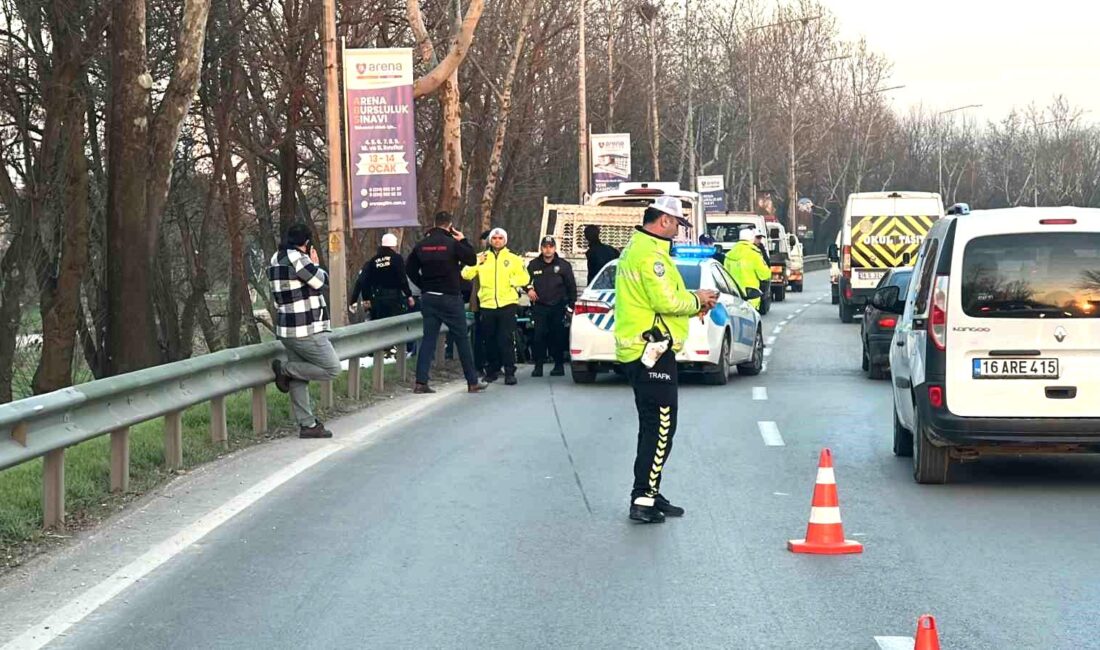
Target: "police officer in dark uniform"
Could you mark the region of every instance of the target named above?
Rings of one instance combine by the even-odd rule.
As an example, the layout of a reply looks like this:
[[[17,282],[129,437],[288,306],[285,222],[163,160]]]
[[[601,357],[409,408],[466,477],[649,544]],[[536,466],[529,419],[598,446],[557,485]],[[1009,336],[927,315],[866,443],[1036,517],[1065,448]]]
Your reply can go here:
[[[531,285],[528,289],[528,296],[532,304],[532,314],[535,328],[532,348],[535,364],[531,377],[541,377],[548,350],[554,362],[550,376],[564,376],[564,355],[566,343],[565,318],[567,310],[571,309],[577,298],[576,282],[571,265],[556,254],[556,243],[553,237],[547,236],[542,239],[540,249],[541,255],[530,262],[527,269],[531,277]]]
[[[372,321],[405,313],[415,305],[406,275],[404,260],[396,250],[398,243],[395,235],[388,233],[383,236],[378,253],[364,264],[358,276],[355,288],[349,300],[350,306],[362,299],[364,308],[369,309]]]

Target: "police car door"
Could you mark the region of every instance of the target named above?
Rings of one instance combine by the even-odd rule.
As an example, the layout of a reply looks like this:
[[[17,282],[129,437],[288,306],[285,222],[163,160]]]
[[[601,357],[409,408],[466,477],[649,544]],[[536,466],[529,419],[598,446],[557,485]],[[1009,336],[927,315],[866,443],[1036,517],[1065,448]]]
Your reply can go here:
[[[739,288],[734,280],[720,264],[711,265],[716,285],[721,293],[720,300],[727,311],[732,343],[733,361],[737,362],[744,359],[751,358],[755,339],[755,320],[753,316],[755,309],[744,299]]]

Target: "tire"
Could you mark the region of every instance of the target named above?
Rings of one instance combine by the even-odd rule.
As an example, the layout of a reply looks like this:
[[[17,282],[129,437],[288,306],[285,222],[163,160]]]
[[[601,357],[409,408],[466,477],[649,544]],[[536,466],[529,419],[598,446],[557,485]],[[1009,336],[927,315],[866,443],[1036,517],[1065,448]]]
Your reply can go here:
[[[597,371],[584,369],[579,369],[578,364],[572,362],[570,365],[571,374],[573,382],[577,384],[590,384],[595,382],[597,375]]]
[[[913,463],[913,476],[915,481],[920,484],[945,484],[949,481],[950,459],[948,448],[934,446],[929,439],[920,421],[919,413],[916,413],[915,430],[912,435]]]
[[[727,385],[730,372],[730,363],[729,359],[731,352],[730,336],[727,333],[723,340],[721,352],[717,371],[704,374],[704,383],[708,385]]]
[[[738,374],[744,376],[754,376],[758,375],[762,372],[764,355],[763,356],[764,344],[762,333],[758,329],[754,346],[753,354],[750,360],[744,364],[737,365]]]
[[[835,305],[839,304],[840,299],[839,296],[839,289],[837,284],[833,284],[831,290],[831,304]]]
[[[792,283],[790,289],[792,292],[799,293],[803,293],[803,283]]]
[[[850,305],[846,304],[843,300],[839,300],[839,316],[842,323],[849,324],[854,322],[854,308]]]
[[[862,348],[862,369],[865,373],[871,369],[870,357],[865,342]]]
[[[781,287],[777,288],[773,288],[772,292],[773,302],[784,302],[786,298],[786,287]]]
[[[893,417],[894,426],[893,435],[893,452],[896,457],[911,457],[913,454],[913,433],[905,428],[901,423],[897,415],[896,410],[893,410]]]

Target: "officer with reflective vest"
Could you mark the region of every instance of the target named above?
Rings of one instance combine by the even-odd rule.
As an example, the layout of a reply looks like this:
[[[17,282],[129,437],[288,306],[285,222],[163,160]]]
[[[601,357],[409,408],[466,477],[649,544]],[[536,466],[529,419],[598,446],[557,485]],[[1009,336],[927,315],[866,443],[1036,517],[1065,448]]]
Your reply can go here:
[[[764,282],[770,281],[772,271],[754,242],[757,232],[752,228],[747,228],[740,231],[740,239],[726,255],[724,267],[737,282],[743,292],[751,288],[760,290]],[[756,309],[760,309],[761,299],[757,298],[750,301]]]
[[[684,219],[680,201],[674,197],[661,196],[645,210],[642,226],[638,227],[620,257],[616,273],[615,320],[614,328],[617,361],[624,365],[633,388],[639,423],[637,450],[629,515],[630,519],[645,523],[660,523],[668,516],[683,516],[684,509],[672,504],[660,492],[662,472],[670,454],[677,423],[678,397],[678,379],[675,355],[687,339],[690,317],[707,313],[715,304],[719,293],[711,290],[688,291],[671,255],[672,242],[681,227],[690,227],[690,222]]]
[[[503,367],[506,385],[517,385],[515,360],[514,337],[520,292],[526,292],[530,287],[530,278],[522,258],[505,247],[509,236],[503,228],[494,228],[489,235],[490,249],[479,254],[477,266],[463,268],[461,275],[468,280],[478,279],[478,304],[481,315],[481,335],[485,343],[487,360],[486,381],[491,382],[498,380]]]

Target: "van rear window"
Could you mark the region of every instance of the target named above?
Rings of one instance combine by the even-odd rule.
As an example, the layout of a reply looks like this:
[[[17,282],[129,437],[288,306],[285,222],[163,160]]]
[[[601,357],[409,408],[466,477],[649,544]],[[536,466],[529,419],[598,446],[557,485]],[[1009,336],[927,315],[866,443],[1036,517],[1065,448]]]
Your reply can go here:
[[[982,318],[1096,318],[1100,313],[1100,233],[1061,232],[1057,233],[1027,233],[998,235],[975,238],[968,243],[964,252],[962,271],[962,304],[967,316]]]

